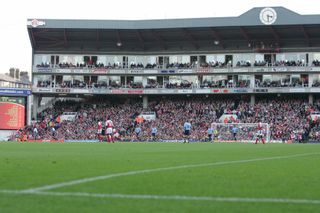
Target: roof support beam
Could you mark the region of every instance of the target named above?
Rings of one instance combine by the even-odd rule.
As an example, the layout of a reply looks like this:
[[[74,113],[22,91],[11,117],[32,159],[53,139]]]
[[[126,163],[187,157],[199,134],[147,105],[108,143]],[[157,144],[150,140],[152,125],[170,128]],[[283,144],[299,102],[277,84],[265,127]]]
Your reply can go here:
[[[145,47],[145,44],[143,43],[145,43],[140,31],[141,30],[136,30],[137,35],[141,46],[144,51]]]
[[[151,32],[153,36],[160,44],[164,50],[167,50],[168,48],[164,41],[163,40],[159,34],[158,36],[158,34],[155,30],[151,30]]]
[[[311,46],[310,37],[304,26],[301,26],[301,30],[302,30],[304,36],[308,46],[310,47]]]
[[[116,45],[120,48],[121,48],[123,44],[122,43],[120,33],[120,32],[117,28],[116,32],[116,36],[117,38]]]
[[[242,35],[247,41],[249,44],[251,39],[250,38],[250,37],[247,32],[243,27],[240,27],[240,31]]]
[[[187,29],[183,28],[185,29],[182,29],[185,36],[191,43],[195,48],[195,49],[199,49],[199,45],[197,44],[194,38]]]
[[[66,30],[65,28],[63,34],[64,32],[64,43],[65,49],[67,46],[67,42],[68,44],[67,40],[68,42],[67,37]]]
[[[33,30],[32,29],[29,31],[31,36],[33,46],[35,47],[33,48],[37,48],[38,46],[36,41],[35,38]]]
[[[100,31],[98,28],[96,31],[96,49],[99,50],[101,46],[100,37]]]
[[[217,31],[218,30],[212,29],[214,28],[209,28],[212,36],[215,41],[214,40],[215,44],[216,45],[221,44],[222,48],[225,48],[225,44],[222,38]],[[218,44],[215,43],[218,42]]]
[[[279,45],[280,43],[280,37],[278,33],[276,31],[273,26],[270,26],[270,28],[274,38]]]

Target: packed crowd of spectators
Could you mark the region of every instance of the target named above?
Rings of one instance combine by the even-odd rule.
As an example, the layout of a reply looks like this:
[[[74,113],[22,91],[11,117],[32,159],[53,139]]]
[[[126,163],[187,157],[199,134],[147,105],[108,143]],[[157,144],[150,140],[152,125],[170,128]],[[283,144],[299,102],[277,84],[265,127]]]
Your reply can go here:
[[[310,125],[311,127],[309,137],[310,141],[320,141],[320,102],[318,99],[318,101],[314,103],[313,108],[313,113],[314,117],[310,116],[308,118],[310,121]]]
[[[266,99],[257,102],[254,106],[244,102],[239,105],[239,109],[242,116],[241,120],[246,123],[258,123],[256,122],[268,123],[270,126],[271,135],[271,139],[278,140],[286,140],[302,137],[305,139],[308,137],[310,125],[308,117],[312,108],[306,101],[296,99],[284,100],[274,100]]]
[[[21,131],[19,135],[24,134],[28,139],[57,140],[97,140],[97,130],[99,121],[104,123],[109,116],[113,120],[115,129],[118,135],[117,139],[122,141],[183,140],[183,124],[187,121],[191,122],[192,126],[190,140],[197,141],[208,141],[207,131],[211,123],[220,123],[219,118],[223,115],[232,113],[237,116],[236,123],[268,123],[270,126],[270,139],[280,141],[305,141],[309,139],[316,140],[320,140],[320,120],[315,122],[310,119],[310,113],[319,109],[318,105],[310,105],[306,101],[299,99],[271,99],[257,100],[256,104],[252,105],[245,101],[235,98],[221,99],[203,98],[205,97],[189,98],[176,97],[172,98],[164,98],[150,101],[148,111],[154,111],[156,114],[156,120],[137,122],[136,118],[143,111],[141,99],[134,99],[106,101],[103,98],[78,102],[69,101],[57,102],[54,107],[41,112],[35,122]],[[255,136],[256,128],[252,128],[246,131],[239,131],[237,140],[253,139]],[[70,121],[67,120],[61,121],[59,116],[64,112],[76,112],[75,119]],[[230,128],[229,131],[223,131],[219,133],[225,139],[233,139]],[[158,131],[155,140],[151,136],[151,127],[156,127]],[[141,129],[139,134],[135,133],[136,127]]]

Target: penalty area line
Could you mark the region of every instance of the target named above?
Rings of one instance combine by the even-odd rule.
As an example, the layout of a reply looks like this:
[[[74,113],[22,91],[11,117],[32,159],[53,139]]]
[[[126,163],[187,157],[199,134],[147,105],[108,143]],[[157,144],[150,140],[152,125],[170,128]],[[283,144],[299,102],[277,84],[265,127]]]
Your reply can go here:
[[[32,191],[16,190],[0,190],[0,193],[5,194],[31,195],[48,196],[74,197],[78,197],[101,198],[110,198],[129,199],[152,200],[167,200],[190,201],[201,201],[222,202],[245,203],[274,203],[297,204],[307,204],[320,205],[320,200],[306,199],[279,198],[257,198],[227,197],[193,196],[171,195],[145,195],[123,194],[103,194],[97,193],[75,192],[54,192],[36,191],[30,192]]]

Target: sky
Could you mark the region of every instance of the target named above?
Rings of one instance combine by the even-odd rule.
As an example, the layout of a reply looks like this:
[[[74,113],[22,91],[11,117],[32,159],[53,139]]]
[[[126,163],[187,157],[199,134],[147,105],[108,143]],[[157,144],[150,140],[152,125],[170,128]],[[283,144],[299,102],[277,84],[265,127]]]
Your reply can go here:
[[[123,0],[119,1],[111,0],[79,0],[75,1],[71,0],[56,0],[52,1],[44,0],[9,0],[2,4],[0,10],[0,18],[1,22],[0,33],[0,73],[7,73],[10,67],[18,68],[21,70],[30,72],[31,68],[31,46],[27,31],[27,18],[31,19],[35,18],[40,19],[96,19],[109,20],[107,19],[126,20],[157,19],[186,18],[217,17],[239,16],[254,7],[282,6],[287,8],[302,15],[313,14],[320,14],[320,8],[315,6],[315,0],[231,0],[208,0],[186,1],[162,0],[158,1],[146,0]]]

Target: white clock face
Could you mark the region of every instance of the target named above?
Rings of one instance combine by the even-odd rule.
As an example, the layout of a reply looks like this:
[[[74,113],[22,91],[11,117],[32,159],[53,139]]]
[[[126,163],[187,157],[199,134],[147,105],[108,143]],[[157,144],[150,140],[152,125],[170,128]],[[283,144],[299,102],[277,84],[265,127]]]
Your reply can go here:
[[[269,25],[273,24],[276,20],[277,19],[277,15],[276,11],[272,8],[265,8],[261,10],[260,15],[260,19],[263,24]]]

